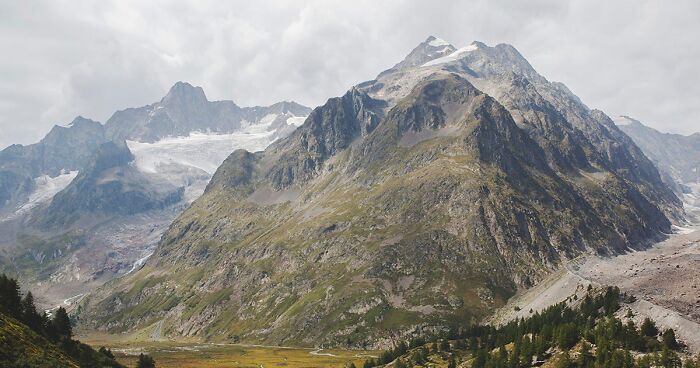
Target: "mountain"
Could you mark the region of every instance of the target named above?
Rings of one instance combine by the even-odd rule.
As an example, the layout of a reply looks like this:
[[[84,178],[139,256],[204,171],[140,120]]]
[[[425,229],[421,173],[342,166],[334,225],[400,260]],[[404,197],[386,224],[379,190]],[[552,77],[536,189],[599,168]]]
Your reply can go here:
[[[384,74],[389,74],[401,70],[413,68],[435,59],[449,55],[455,52],[456,48],[447,42],[433,36],[431,36],[416,47],[400,62],[391,68],[381,73]]]
[[[112,140],[127,140],[152,143],[167,137],[187,136],[190,132],[208,132],[220,134],[231,133],[238,130],[247,125],[258,123],[266,117],[270,119],[280,118],[280,122],[286,122],[286,118],[308,115],[310,109],[293,102],[283,102],[264,107],[247,107],[241,108],[232,101],[208,101],[202,88],[193,86],[184,82],[177,82],[159,102],[138,108],[134,108],[118,111],[105,123],[105,135]]]
[[[117,143],[109,141],[98,148],[94,158],[65,189],[55,195],[46,209],[45,214],[48,218],[36,220],[47,224],[61,226],[69,225],[77,218],[86,213],[91,215],[102,214],[130,215],[156,209],[160,209],[179,202],[183,199],[184,188],[171,186],[169,182],[152,179],[130,164],[134,159],[125,142]]]
[[[44,176],[52,178],[80,169],[86,165],[99,145],[105,141],[104,127],[100,123],[81,117],[77,117],[66,127],[54,126],[48,134],[38,143],[26,146],[14,145],[0,151],[0,213],[17,205],[21,205],[36,186],[34,179]]]
[[[658,167],[669,185],[673,186],[680,193],[689,193],[688,185],[700,183],[700,132],[687,136],[676,134],[663,133],[649,127],[634,119],[627,116],[620,116],[615,119],[616,126],[628,135]]]
[[[216,169],[232,151],[238,148],[260,151],[275,140],[290,134],[311,110],[293,102],[280,102],[269,106],[239,107],[231,101],[208,101],[202,88],[178,81],[161,101],[144,107],[118,111],[104,124],[79,117],[66,127],[55,126],[40,142],[29,146],[13,145],[0,152],[0,245],[0,270],[16,275],[35,289],[41,302],[47,305],[77,300],[98,285],[137,269],[152,252],[162,233],[178,214],[200,195]]]
[[[261,152],[234,151],[217,170],[203,194],[171,224],[144,267],[99,289],[85,300],[80,317],[85,326],[113,332],[136,331],[147,334],[155,327],[167,337],[185,336],[211,340],[292,345],[373,347],[391,346],[398,337],[448,329],[457,321],[479,321],[520,289],[531,286],[564,261],[586,252],[613,254],[640,247],[670,231],[671,220],[682,217],[681,202],[662,181],[654,165],[602,112],[589,109],[563,85],[546,81],[511,45],[490,47],[478,42],[461,49],[443,45],[444,53],[430,53],[431,36],[393,68],[314,109],[301,127]]]

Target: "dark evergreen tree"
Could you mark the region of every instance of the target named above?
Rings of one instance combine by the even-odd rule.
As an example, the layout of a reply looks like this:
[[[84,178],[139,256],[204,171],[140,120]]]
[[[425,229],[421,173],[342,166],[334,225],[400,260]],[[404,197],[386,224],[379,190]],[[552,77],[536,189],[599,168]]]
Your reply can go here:
[[[573,347],[577,343],[579,339],[579,335],[576,326],[572,323],[567,323],[560,326],[557,332],[556,342],[559,347],[567,350]]]
[[[21,320],[22,314],[21,303],[20,288],[17,280],[7,277],[4,273],[0,277],[0,307],[4,312],[13,317]]]
[[[645,318],[641,326],[641,332],[644,336],[651,337],[655,337],[657,336],[659,332],[655,324],[649,317]]]
[[[472,368],[484,368],[486,365],[486,361],[487,363],[488,356],[487,352],[483,349],[479,349],[477,352],[472,365]]]
[[[53,320],[51,322],[55,331],[59,336],[63,336],[69,339],[72,337],[72,328],[70,320],[68,315],[66,311],[63,307],[59,307],[56,311]]]
[[[106,348],[103,346],[98,349],[98,352],[110,358],[110,359],[114,359],[114,356],[110,349]],[[354,368],[354,366],[352,367]]]
[[[479,348],[479,344],[477,339],[475,336],[471,336],[468,341],[468,347],[472,352],[472,353],[474,356],[476,352]]]
[[[21,303],[22,313],[22,321],[33,330],[40,333],[44,330],[44,318],[37,311],[34,303],[34,299],[32,293],[28,292],[23,299]]]
[[[137,362],[137,368],[154,368],[156,367],[154,359],[151,356],[141,353]]]
[[[665,368],[681,368],[681,361],[677,354],[669,349],[665,345],[662,350],[661,354],[659,358],[659,365]]]
[[[667,329],[663,334],[662,338],[665,347],[671,350],[676,350],[680,347],[679,346],[675,336],[675,333],[673,329]]]

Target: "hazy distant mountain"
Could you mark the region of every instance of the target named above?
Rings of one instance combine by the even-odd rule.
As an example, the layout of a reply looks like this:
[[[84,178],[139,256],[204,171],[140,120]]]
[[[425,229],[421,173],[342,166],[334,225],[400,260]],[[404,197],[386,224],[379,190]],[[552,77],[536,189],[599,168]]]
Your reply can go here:
[[[89,290],[95,285],[133,270],[148,256],[164,229],[189,203],[200,195],[217,167],[234,149],[262,150],[274,140],[287,135],[303,122],[310,109],[293,102],[282,102],[262,107],[239,107],[230,101],[208,101],[201,88],[178,81],[160,102],[143,107],[118,111],[104,124],[79,117],[66,127],[55,126],[40,142],[29,146],[13,145],[0,152],[0,269],[18,275],[25,281],[43,282],[32,288],[51,300],[61,300]]]
[[[663,133],[644,125],[639,121],[627,116],[620,116],[614,120],[619,129],[625,132],[644,152],[659,168],[668,179],[668,184],[676,186],[679,191],[688,191],[687,187],[683,190],[684,185],[700,182],[700,132],[687,136],[676,134]]]
[[[84,167],[89,161],[99,145],[105,141],[104,127],[99,123],[82,117],[78,117],[66,127],[55,126],[40,142],[28,146],[14,145],[0,151],[0,215],[3,209],[8,209],[22,204],[26,197],[35,187],[34,179],[45,175],[52,178]]]
[[[184,187],[176,187],[163,180],[158,181],[141,172],[137,168],[130,164],[134,159],[126,144],[109,141],[99,147],[93,159],[64,190],[56,194],[44,212],[35,216],[40,218],[35,220],[47,226],[63,226],[70,225],[82,215],[96,213],[122,215],[130,215],[147,211],[161,209],[169,205],[180,202],[183,198]]]
[[[431,36],[391,69],[314,109],[301,127],[261,152],[234,151],[217,170],[204,194],[174,221],[143,268],[93,293],[85,303],[80,319],[94,328],[113,331],[157,328],[165,336],[194,336],[216,340],[315,345],[391,346],[399,336],[449,328],[455,320],[478,320],[500,306],[520,288],[530,286],[563,261],[585,252],[614,253],[640,246],[670,230],[672,219],[682,216],[681,202],[661,179],[654,165],[604,113],[587,107],[562,84],[548,82],[510,45],[487,46],[479,41],[459,50]]]
[[[194,87],[188,83],[178,82],[171,88],[166,96],[159,102],[139,108],[134,108],[118,111],[105,123],[106,136],[113,140],[127,140],[151,143],[167,137],[187,136],[190,132],[231,133],[249,125],[258,123],[267,116],[273,116],[282,122],[286,122],[286,118],[307,116],[311,109],[292,102],[282,102],[264,107],[239,107],[232,101],[208,101],[201,87]]]

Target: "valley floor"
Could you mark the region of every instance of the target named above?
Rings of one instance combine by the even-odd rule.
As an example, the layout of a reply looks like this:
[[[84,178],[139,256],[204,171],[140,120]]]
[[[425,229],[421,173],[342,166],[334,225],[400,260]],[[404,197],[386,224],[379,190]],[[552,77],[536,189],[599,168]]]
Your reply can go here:
[[[80,338],[95,347],[104,346],[110,347],[116,358],[119,362],[129,367],[135,366],[140,353],[145,353],[150,355],[155,359],[157,367],[162,368],[175,367],[184,368],[247,367],[255,368],[266,367],[344,367],[351,362],[360,367],[367,358],[376,358],[380,352],[368,351],[342,350],[262,346],[258,345],[173,342],[169,341],[136,342],[109,335],[91,335]]]
[[[523,317],[566,299],[574,295],[580,296],[584,295],[589,284],[617,286],[623,291],[634,296],[637,300],[629,306],[635,316],[635,321],[638,325],[647,315],[664,328],[673,328],[680,340],[687,344],[688,348],[695,353],[700,352],[700,222],[687,227],[675,227],[675,233],[665,240],[644,251],[632,251],[626,254],[614,257],[585,256],[569,262],[564,268],[553,274],[533,288],[515,297],[492,318],[492,322],[501,323],[517,317]],[[627,314],[627,308],[620,313]]]

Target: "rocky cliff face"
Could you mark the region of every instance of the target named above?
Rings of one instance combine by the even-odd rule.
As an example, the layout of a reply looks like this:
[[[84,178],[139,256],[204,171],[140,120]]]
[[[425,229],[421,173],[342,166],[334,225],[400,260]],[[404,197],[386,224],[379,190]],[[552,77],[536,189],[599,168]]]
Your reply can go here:
[[[479,320],[521,288],[531,285],[564,259],[586,252],[613,253],[644,245],[644,241],[669,231],[669,217],[680,214],[680,202],[661,181],[653,165],[602,113],[590,110],[561,85],[548,83],[509,45],[490,48],[478,42],[447,55],[432,55],[420,66],[415,57],[315,109],[299,129],[259,154],[238,150],[223,162],[202,196],[172,224],[144,268],[93,294],[86,302],[82,320],[93,327],[113,331],[151,329],[156,323],[167,336],[197,336],[205,339],[313,345],[386,346],[396,336],[449,327],[455,320]]]

